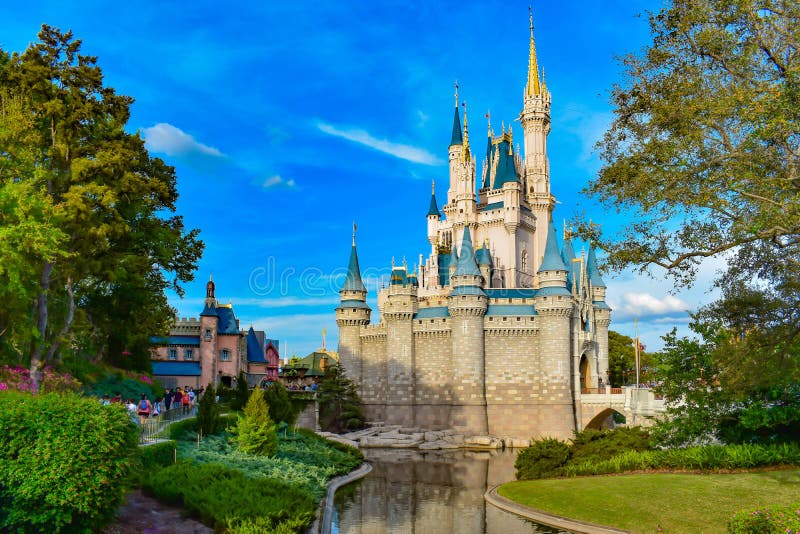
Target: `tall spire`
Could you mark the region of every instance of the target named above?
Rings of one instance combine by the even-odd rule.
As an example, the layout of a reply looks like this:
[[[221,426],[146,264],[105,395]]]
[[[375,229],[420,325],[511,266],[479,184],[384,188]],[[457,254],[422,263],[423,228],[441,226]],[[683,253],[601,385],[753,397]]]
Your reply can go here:
[[[469,161],[471,156],[470,152],[468,130],[467,106],[466,102],[463,102],[464,114],[464,126],[463,143],[464,149],[462,153],[462,156],[465,161]]]
[[[354,222],[353,227],[353,240],[349,262],[348,268],[345,281],[342,287],[342,291],[356,291],[366,293],[366,289],[361,278],[358,260],[355,240],[356,226]]]
[[[457,81],[455,84],[455,100],[454,117],[451,137],[451,141],[450,146],[462,144],[462,135],[460,119],[459,113],[458,92],[459,87]]]
[[[530,42],[528,75],[526,89],[526,96],[532,96],[541,94],[541,86],[540,82],[534,37],[534,27],[533,22],[532,7],[529,5],[530,33]]]
[[[431,198],[429,209],[427,216],[431,216],[440,217],[440,212],[439,214],[438,205],[435,196],[435,184],[432,179]]]
[[[590,244],[587,265],[587,274],[590,282],[593,287],[599,287],[606,288],[605,284],[600,275],[595,255],[595,247]]]

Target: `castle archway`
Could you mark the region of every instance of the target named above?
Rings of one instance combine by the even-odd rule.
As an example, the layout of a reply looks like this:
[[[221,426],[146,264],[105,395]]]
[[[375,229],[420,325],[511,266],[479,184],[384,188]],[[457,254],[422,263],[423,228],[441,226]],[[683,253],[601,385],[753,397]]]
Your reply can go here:
[[[625,424],[626,419],[625,415],[611,408],[607,408],[596,415],[583,427],[586,429],[593,429],[597,430],[612,429],[618,424]]]
[[[585,390],[593,387],[590,367],[588,358],[584,353],[581,357],[579,365],[580,379],[581,388]]]

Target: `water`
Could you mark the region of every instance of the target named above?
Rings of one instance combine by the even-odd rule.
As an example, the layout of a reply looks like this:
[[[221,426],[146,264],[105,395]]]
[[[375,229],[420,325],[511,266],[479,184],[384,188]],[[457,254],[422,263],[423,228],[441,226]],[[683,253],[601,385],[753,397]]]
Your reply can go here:
[[[397,449],[365,449],[365,456],[374,469],[365,478],[340,489],[336,495],[332,532],[343,534],[380,534],[387,533],[410,534],[528,534],[532,533],[561,534],[567,531],[535,523],[497,508],[485,502],[483,495],[489,488],[514,479],[515,451],[424,451]]]

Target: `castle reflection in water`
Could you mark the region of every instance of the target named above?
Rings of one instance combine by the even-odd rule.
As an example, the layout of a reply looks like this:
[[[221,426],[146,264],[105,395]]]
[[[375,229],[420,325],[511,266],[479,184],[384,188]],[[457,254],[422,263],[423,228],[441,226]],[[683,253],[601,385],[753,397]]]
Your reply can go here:
[[[332,530],[342,534],[427,533],[444,534],[519,534],[564,532],[550,527],[539,525],[499,509],[485,502],[484,493],[490,488],[514,479],[515,451],[425,451],[394,449],[365,449],[365,456],[374,469],[366,478],[338,491],[336,497],[337,514]]]

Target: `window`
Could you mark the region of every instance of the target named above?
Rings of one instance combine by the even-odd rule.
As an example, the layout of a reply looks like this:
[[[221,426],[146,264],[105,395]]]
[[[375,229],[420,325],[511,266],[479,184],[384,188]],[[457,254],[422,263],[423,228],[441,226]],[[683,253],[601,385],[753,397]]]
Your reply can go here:
[[[206,341],[211,339],[211,330],[209,329],[205,329],[204,337]]]
[[[192,360],[193,358],[193,350],[191,349],[185,349],[184,359],[187,360]]]
[[[175,349],[172,348],[168,349],[168,356],[169,360],[176,360],[177,358],[177,350]]]
[[[524,273],[528,271],[528,255],[527,251],[523,250],[521,256],[521,269]]]
[[[227,349],[222,349],[220,355],[220,360],[223,361],[230,361],[231,359],[230,351]]]

